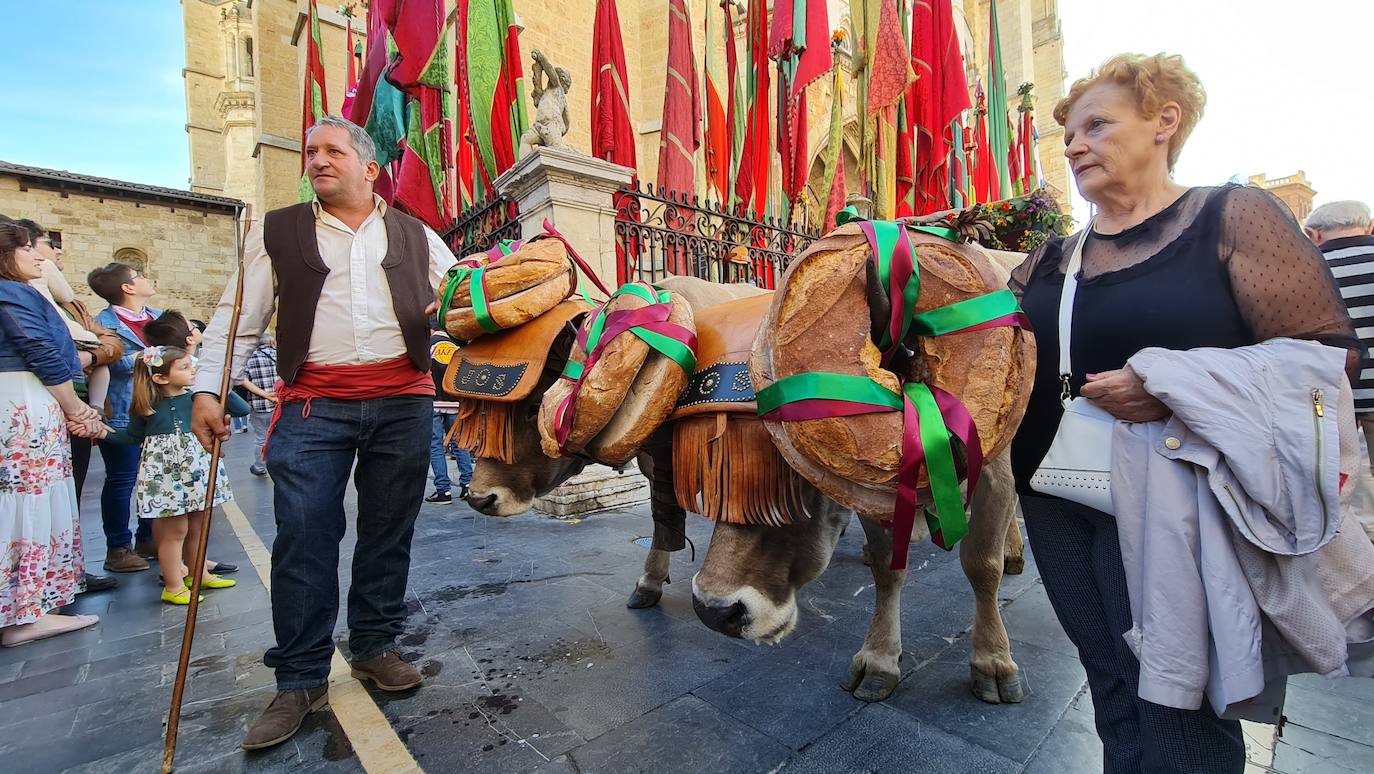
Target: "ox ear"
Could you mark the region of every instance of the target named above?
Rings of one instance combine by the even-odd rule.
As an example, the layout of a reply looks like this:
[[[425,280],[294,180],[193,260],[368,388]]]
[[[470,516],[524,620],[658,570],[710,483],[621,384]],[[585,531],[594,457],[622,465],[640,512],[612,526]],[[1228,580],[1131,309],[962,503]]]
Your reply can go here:
[[[563,328],[553,341],[546,361],[545,370],[560,374],[564,368],[570,355],[572,347],[576,341],[580,327],[585,315],[579,315],[563,323]]]

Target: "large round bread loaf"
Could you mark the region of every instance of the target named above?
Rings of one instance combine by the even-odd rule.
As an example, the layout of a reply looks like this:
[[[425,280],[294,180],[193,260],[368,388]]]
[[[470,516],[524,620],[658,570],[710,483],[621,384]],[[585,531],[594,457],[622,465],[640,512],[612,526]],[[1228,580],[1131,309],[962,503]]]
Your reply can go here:
[[[605,351],[593,367],[585,371],[573,412],[572,428],[561,451],[557,444],[555,416],[558,407],[573,391],[576,383],[564,378],[558,379],[546,392],[541,404],[538,421],[543,451],[552,458],[562,456],[562,451],[573,453],[582,452],[586,446],[609,422],[623,401],[649,353],[649,346],[633,334],[625,332],[606,343]],[[638,309],[650,305],[644,299],[628,292],[613,297],[606,306],[607,315],[619,311]],[[575,344],[570,359],[578,363],[586,363],[587,351]],[[585,336],[597,314],[589,314],[583,322],[581,340],[585,341]]]
[[[521,325],[551,309],[572,294],[576,288],[576,275],[563,243],[555,239],[543,239],[524,243],[516,250],[488,264],[483,279],[489,314],[495,324],[503,330]],[[448,334],[460,341],[470,341],[486,333],[477,320],[468,280],[460,276],[444,319]]]
[[[618,466],[627,463],[648,440],[650,435],[669,417],[690,377],[678,363],[660,352],[651,349],[619,408],[605,427],[586,447],[590,456],[607,465]],[[695,331],[693,310],[687,301],[676,293],[670,296],[672,307],[668,322]]]
[[[585,371],[580,389],[573,405],[572,429],[561,450],[557,441],[555,420],[558,408],[573,391],[576,383],[566,378],[558,379],[544,395],[538,418],[543,450],[550,456],[582,452],[605,464],[618,466],[628,462],[672,411],[689,377],[675,361],[651,348],[633,333],[626,331],[605,342],[603,351],[595,365]],[[695,331],[694,318],[690,305],[681,296],[671,294],[668,322]],[[631,293],[617,293],[606,306],[607,317],[616,312],[638,309],[650,305],[643,298]],[[585,364],[588,352],[575,345],[570,360]],[[596,317],[587,315],[582,327],[585,336]],[[651,286],[636,283],[651,292]]]
[[[758,390],[781,378],[804,372],[829,372],[867,377],[896,392],[899,377],[881,366],[881,355],[872,338],[867,265],[871,259],[867,241],[857,224],[843,226],[815,244],[790,265],[761,325],[751,360],[751,375]],[[908,338],[917,353],[906,376],[946,390],[962,401],[975,421],[985,459],[990,459],[1005,450],[1024,413],[1034,370],[1034,340],[1028,330],[1001,327],[937,337]],[[890,411],[848,417],[766,423],[783,457],[826,495],[863,515],[886,520],[892,518],[901,460],[903,413]],[[1005,288],[1005,274],[976,246],[957,244],[908,229],[919,263],[920,289],[916,312],[920,313]],[[917,488],[926,498],[928,485],[923,468]],[[956,441],[956,457],[962,470],[961,445]]]

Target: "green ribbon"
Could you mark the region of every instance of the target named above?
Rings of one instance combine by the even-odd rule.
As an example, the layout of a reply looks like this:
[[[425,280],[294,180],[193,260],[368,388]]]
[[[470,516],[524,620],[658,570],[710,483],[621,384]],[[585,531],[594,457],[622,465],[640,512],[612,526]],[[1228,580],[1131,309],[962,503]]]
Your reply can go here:
[[[502,329],[491,317],[484,286],[482,282],[487,266],[483,266],[471,272],[467,279],[475,318],[480,327],[488,333],[496,333]]]
[[[437,329],[446,329],[445,320],[447,312],[451,305],[452,299],[455,294],[460,277],[471,269],[457,265],[448,268],[444,282],[444,288],[441,298],[441,304],[436,315]]]
[[[898,341],[904,340],[912,322],[920,289],[919,266],[916,261],[913,247],[904,228],[894,222],[874,221],[869,223],[874,235],[876,267],[881,286],[890,300],[891,291],[893,255],[899,250],[911,258],[912,271],[902,289],[902,309],[892,311],[901,315],[901,323]],[[877,346],[886,354],[894,344],[889,327],[884,327]]]
[[[957,230],[944,226],[908,224],[898,224],[900,225],[954,242],[959,243],[963,241],[961,236]],[[868,220],[861,216],[853,204],[842,209],[836,216],[836,225],[841,226],[853,222]]]
[[[585,352],[590,353],[600,345],[605,326],[608,308],[611,300],[623,294],[634,295],[651,304],[671,304],[671,293],[665,290],[652,291],[638,284],[626,283],[620,287],[596,313],[588,330]],[[695,353],[687,344],[664,334],[636,326],[628,330],[656,351],[674,361],[689,375],[695,371],[696,365]],[[585,366],[569,358],[562,372],[563,377],[576,381],[582,378]]]
[[[970,328],[1006,316],[1022,313],[1013,292],[1004,289],[928,311],[915,317],[911,323],[919,336],[939,336]]]
[[[920,439],[925,455],[925,461],[934,508],[927,508],[924,512],[928,527],[932,534],[940,533],[942,545],[950,549],[968,533],[967,515],[953,456],[949,430],[930,390],[925,384],[917,382],[904,385],[904,393],[912,403],[918,415]]]
[[[757,413],[761,415],[767,414],[787,404],[807,400],[838,400],[864,404],[896,410],[902,407],[902,397],[867,377],[825,372],[803,372],[779,379],[756,392]]]

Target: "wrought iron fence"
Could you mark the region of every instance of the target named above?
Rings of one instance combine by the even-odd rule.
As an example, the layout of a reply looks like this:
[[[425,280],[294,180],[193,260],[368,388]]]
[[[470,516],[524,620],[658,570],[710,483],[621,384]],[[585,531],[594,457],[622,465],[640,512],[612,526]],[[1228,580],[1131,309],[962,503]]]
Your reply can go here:
[[[441,237],[457,257],[461,257],[474,253],[483,252],[502,239],[518,239],[521,235],[518,205],[512,198],[499,196],[460,213],[453,226]]]
[[[802,251],[820,235],[808,227],[769,218],[759,219],[739,208],[732,210],[715,203],[659,190],[653,184],[633,183],[615,195],[616,220],[615,229],[618,283],[635,280],[652,282],[672,274],[691,275],[717,282],[744,282],[773,289],[792,256]]]

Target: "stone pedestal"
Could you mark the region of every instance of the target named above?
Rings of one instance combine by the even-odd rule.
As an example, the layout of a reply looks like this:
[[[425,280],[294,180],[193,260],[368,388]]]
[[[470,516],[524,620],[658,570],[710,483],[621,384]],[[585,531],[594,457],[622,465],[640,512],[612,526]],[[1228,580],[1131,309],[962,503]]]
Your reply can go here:
[[[493,184],[499,193],[510,197],[518,203],[523,238],[530,238],[542,233],[545,218],[555,226],[594,270],[607,287],[614,289],[616,280],[613,194],[632,179],[633,169],[596,159],[568,148],[537,147],[496,179]]]
[[[603,465],[590,465],[586,469],[546,495],[535,499],[532,506],[535,510],[558,516],[570,516],[600,511],[626,508],[648,501],[650,496],[649,483],[632,462],[623,470],[618,472]]]

